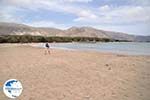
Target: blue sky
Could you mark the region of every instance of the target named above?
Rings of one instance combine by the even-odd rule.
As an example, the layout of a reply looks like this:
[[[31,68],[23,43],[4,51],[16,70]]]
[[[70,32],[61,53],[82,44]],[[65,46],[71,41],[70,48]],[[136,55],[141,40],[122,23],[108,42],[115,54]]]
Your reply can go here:
[[[3,22],[11,22],[22,23],[33,26],[40,27],[54,27],[64,29],[66,29],[73,26],[89,26],[94,27],[100,29],[114,31],[123,32],[131,34],[142,35],[150,35],[150,1],[148,0],[0,0],[0,21]]]

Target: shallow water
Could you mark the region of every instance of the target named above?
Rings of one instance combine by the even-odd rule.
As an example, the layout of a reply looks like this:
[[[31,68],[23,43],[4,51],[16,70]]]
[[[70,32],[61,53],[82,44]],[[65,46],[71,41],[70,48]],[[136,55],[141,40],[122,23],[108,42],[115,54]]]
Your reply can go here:
[[[110,42],[106,43],[54,43],[50,44],[50,47],[53,48],[63,49],[76,50],[90,50],[95,51],[106,52],[117,53],[122,54],[137,55],[150,55],[150,43],[136,42]],[[37,46],[41,47],[44,47],[44,44],[40,44]]]

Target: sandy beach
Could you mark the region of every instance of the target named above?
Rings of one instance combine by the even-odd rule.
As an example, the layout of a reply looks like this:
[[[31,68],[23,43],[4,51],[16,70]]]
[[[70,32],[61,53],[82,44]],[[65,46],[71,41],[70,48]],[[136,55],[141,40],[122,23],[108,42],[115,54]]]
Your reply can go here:
[[[65,50],[51,49],[51,55],[44,55],[44,48],[39,48],[28,46],[20,46],[14,45],[16,46],[6,45],[0,45],[0,100],[10,100],[4,94],[2,90],[2,85],[6,80],[14,78],[20,80],[23,86],[23,91],[21,95],[17,100],[149,100],[150,98],[150,56],[134,56],[106,53],[87,51],[73,51]]]

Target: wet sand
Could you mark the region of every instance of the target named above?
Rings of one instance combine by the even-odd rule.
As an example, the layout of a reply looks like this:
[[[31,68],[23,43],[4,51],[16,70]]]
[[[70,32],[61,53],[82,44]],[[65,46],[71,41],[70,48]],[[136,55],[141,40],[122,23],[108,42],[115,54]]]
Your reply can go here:
[[[4,94],[2,90],[2,84],[7,80],[13,78],[20,80],[23,86],[23,91],[20,97],[18,97],[18,100],[149,100],[150,96],[150,56],[135,56],[123,55],[107,53],[94,52],[90,51],[74,51],[64,50],[52,49],[50,55],[44,55],[44,49],[28,46],[20,46],[0,45],[0,100],[10,100]]]

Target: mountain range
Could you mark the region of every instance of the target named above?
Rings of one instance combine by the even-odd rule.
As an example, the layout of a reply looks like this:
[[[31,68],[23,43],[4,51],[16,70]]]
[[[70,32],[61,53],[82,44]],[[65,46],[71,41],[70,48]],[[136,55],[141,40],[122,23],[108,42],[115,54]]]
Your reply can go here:
[[[109,31],[102,30],[90,27],[72,27],[68,29],[64,30],[55,28],[45,27],[34,27],[22,24],[14,23],[10,23],[0,22],[0,35],[28,35],[26,34],[30,35],[34,35],[49,36],[58,36],[62,37],[60,36],[71,37],[90,37],[107,38],[112,39],[123,40],[139,42],[148,42],[146,41],[150,42],[150,36],[144,36],[134,35],[130,35],[126,33],[117,32]]]

